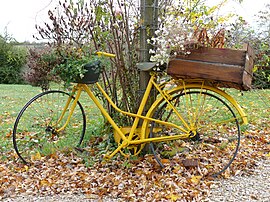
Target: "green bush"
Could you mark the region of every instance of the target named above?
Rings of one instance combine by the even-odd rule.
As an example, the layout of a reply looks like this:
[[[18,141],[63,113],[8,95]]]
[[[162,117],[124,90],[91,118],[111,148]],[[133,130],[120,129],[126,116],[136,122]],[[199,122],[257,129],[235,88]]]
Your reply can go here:
[[[254,88],[265,89],[270,89],[270,68],[264,68],[266,69],[261,69],[257,70],[254,74],[253,85]]]
[[[1,36],[0,37],[0,83],[5,84],[19,84],[24,83],[21,72],[26,62],[27,52],[26,48],[18,47],[16,46],[12,43],[7,42],[6,38]]]

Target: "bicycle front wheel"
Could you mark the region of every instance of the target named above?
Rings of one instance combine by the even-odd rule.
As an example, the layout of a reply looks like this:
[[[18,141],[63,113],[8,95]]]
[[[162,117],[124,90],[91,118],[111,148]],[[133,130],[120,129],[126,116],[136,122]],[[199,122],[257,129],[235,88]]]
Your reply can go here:
[[[30,163],[35,160],[39,159],[44,156],[50,155],[54,153],[58,150],[68,151],[82,143],[86,128],[86,118],[84,110],[80,102],[78,102],[66,127],[63,127],[67,120],[71,110],[70,110],[75,98],[65,92],[56,90],[54,91],[49,91],[38,94],[29,101],[26,104],[19,113],[16,119],[13,130],[13,143],[15,151],[21,160],[25,163]],[[59,131],[60,127],[64,130]]]
[[[236,156],[240,142],[240,129],[238,121],[234,112],[230,106],[220,97],[210,92],[193,89],[181,91],[172,95],[170,102],[173,107],[170,107],[167,102],[161,102],[154,114],[154,118],[164,121],[173,123],[189,131],[189,136],[183,139],[164,142],[151,142],[150,147],[158,162],[162,165],[162,159],[172,159],[176,164],[188,167],[198,167],[203,174],[215,176],[225,171],[233,161]],[[170,127],[152,122],[151,124],[150,137],[172,136],[182,134],[184,133],[178,129]],[[186,123],[185,125],[179,118],[179,114]],[[154,132],[153,128],[158,128],[158,132]],[[174,113],[176,109],[178,113]],[[186,128],[188,124],[189,129]]]

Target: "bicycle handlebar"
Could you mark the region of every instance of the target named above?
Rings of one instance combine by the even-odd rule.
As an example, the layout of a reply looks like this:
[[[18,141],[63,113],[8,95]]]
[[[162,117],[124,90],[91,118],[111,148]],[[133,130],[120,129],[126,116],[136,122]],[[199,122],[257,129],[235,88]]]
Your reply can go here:
[[[102,56],[109,57],[114,57],[117,55],[110,53],[102,52],[99,51],[95,53],[100,57]]]

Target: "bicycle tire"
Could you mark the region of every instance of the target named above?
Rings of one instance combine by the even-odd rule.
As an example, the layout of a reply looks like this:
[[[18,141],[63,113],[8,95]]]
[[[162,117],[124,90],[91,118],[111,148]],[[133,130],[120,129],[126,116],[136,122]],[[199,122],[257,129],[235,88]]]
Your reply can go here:
[[[186,121],[191,128],[194,127],[197,135],[191,134],[189,138],[163,142],[150,142],[150,149],[154,155],[158,163],[162,166],[164,166],[162,162],[165,159],[174,159],[176,164],[187,168],[194,167],[199,167],[200,171],[200,174],[216,176],[222,173],[231,165],[237,154],[240,143],[240,128],[238,120],[233,110],[226,101],[222,98],[209,92],[196,89],[190,89],[172,93],[170,102],[177,110]],[[174,112],[168,107],[168,103],[164,101],[158,105],[154,114],[154,118],[162,120],[169,121],[181,126],[186,129],[184,124],[181,123]],[[165,135],[169,135],[182,134],[183,132],[178,129],[165,127],[152,121],[151,125],[149,137],[157,137]],[[162,128],[161,131],[154,133],[152,128]],[[194,175],[198,175],[198,173],[194,173]]]
[[[54,126],[54,125],[67,101],[69,94],[65,92],[57,90],[52,90],[50,91],[43,92],[35,96],[26,103],[19,113],[15,121],[13,129],[13,146],[19,158],[26,164],[31,164],[31,162],[44,156],[52,154],[58,150],[70,150],[71,148],[80,146],[84,138],[86,127],[86,116],[83,107],[79,101],[78,101],[68,125],[64,130],[57,133],[56,129],[60,128],[67,119],[67,112],[64,116],[62,122]],[[70,107],[75,98],[71,96],[72,99],[69,105]]]

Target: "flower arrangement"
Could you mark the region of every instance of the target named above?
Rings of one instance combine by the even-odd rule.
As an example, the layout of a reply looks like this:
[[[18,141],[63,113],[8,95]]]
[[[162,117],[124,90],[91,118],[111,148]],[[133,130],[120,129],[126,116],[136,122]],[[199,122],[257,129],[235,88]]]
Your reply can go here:
[[[148,43],[151,43],[155,49],[150,49],[149,53],[151,54],[150,61],[155,62],[156,62],[161,65],[166,64],[167,64],[172,54],[175,55],[181,53],[186,54],[190,53],[186,50],[186,44],[190,43],[195,42],[194,40],[192,26],[181,17],[175,17],[172,13],[171,15],[167,15],[163,22],[163,26],[159,29],[155,31],[155,37],[151,38],[151,40],[148,40]]]
[[[149,52],[151,56],[150,61],[158,63],[160,65],[168,64],[169,60],[176,55],[183,54],[185,55],[190,53],[191,50],[197,47],[213,47],[223,46],[225,38],[224,36],[225,32],[224,28],[228,19],[232,17],[231,15],[225,16],[218,16],[215,12],[219,10],[223,5],[222,3],[218,5],[212,7],[208,7],[198,1],[194,1],[194,5],[185,5],[183,2],[178,5],[174,5],[169,8],[164,16],[159,19],[160,23],[160,27],[155,32],[155,36],[148,41],[153,47]]]

